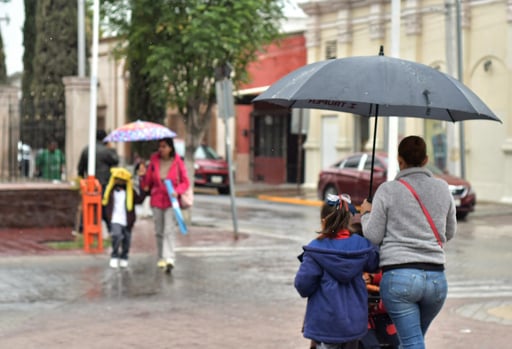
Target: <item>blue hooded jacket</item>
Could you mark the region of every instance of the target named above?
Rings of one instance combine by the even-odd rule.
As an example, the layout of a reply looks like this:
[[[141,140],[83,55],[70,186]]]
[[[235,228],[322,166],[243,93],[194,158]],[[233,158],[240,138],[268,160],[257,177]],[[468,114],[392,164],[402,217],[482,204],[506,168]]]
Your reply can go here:
[[[300,256],[301,264],[295,278],[295,286],[300,295],[308,298],[304,327],[304,337],[320,342],[331,343],[344,343],[362,338],[367,333],[368,315],[368,297],[365,283],[362,277],[363,271],[370,272],[377,271],[379,263],[378,248],[362,236],[354,234],[345,239],[315,239],[307,246],[303,247],[304,253]]]

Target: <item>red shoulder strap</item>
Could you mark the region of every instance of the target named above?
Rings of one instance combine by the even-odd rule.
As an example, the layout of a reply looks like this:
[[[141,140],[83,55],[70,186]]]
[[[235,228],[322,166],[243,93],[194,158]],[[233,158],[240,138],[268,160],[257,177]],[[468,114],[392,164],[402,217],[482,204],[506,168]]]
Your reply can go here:
[[[412,194],[415,198],[419,204],[432,230],[437,240],[438,244],[442,247],[443,247],[442,241],[440,237],[439,233],[426,207],[424,206],[417,193],[414,189],[409,183],[402,179],[398,179],[398,181],[407,187],[407,188]]]

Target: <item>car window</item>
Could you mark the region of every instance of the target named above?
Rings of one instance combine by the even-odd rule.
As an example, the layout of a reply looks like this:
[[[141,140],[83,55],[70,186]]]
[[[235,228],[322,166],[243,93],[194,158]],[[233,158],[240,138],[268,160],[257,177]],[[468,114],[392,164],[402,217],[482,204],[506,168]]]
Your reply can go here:
[[[182,158],[184,158],[185,152],[185,146],[183,141],[174,140],[174,147],[177,154]]]
[[[194,158],[195,160],[200,159],[219,159],[221,158],[216,152],[214,149],[206,145],[200,145],[196,150],[194,154]],[[174,139],[174,143],[175,149],[177,154],[182,158],[184,158],[185,154],[185,144],[183,141]]]
[[[340,168],[353,169],[357,169],[359,165],[360,159],[361,156],[359,155],[355,156],[350,157],[343,162],[340,167]]]
[[[195,153],[194,155],[194,159],[217,159],[221,158],[215,151],[214,149],[210,147],[205,145],[202,145],[197,148]]]
[[[364,169],[365,170],[370,170],[371,168],[371,163],[372,159],[369,155],[365,162]],[[374,161],[374,167],[376,167],[385,168],[385,167],[382,162],[378,159],[376,158]]]

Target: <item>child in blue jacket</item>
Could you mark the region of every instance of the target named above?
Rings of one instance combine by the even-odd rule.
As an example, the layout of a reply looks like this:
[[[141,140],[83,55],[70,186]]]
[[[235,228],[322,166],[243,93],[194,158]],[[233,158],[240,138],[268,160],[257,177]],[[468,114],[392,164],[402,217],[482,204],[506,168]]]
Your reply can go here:
[[[305,252],[299,257],[301,264],[295,278],[295,287],[301,296],[308,298],[304,325],[304,337],[316,341],[318,349],[358,349],[358,340],[366,334],[368,325],[368,298],[366,286],[363,277],[363,272],[377,272],[379,264],[378,248],[362,236],[350,232],[351,211],[355,211],[348,195],[343,194],[339,196],[330,195],[322,207],[321,212],[321,219],[322,229],[318,237],[302,248]]]

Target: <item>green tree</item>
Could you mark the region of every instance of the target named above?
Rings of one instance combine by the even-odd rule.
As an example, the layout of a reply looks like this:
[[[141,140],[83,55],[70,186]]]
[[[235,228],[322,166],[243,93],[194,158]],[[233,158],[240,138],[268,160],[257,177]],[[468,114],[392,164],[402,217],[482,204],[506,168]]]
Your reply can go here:
[[[150,89],[151,85],[157,83],[156,79],[152,77],[145,70],[145,64],[148,58],[147,42],[156,40],[155,35],[150,26],[159,10],[154,8],[149,8],[148,11],[139,10],[137,6],[138,2],[135,2],[131,20],[132,26],[129,28],[142,28],[147,31],[142,33],[147,40],[132,40],[127,43],[127,64],[130,75],[128,94],[128,107],[127,105],[128,118],[132,121],[138,120],[137,119],[163,123],[166,111],[164,100],[151,94]],[[154,144],[147,142],[138,142],[132,144],[133,150],[137,151],[141,157],[147,158],[154,150]]]
[[[215,93],[215,69],[229,63],[233,66],[235,84],[247,80],[246,67],[257,58],[257,54],[267,45],[279,37],[280,21],[283,17],[282,1],[278,0],[112,0],[106,0],[103,9],[111,26],[115,26],[119,34],[125,35],[130,45],[137,43],[135,47],[143,47],[145,59],[141,60],[141,72],[150,76],[150,93],[156,100],[163,99],[168,106],[176,108],[183,118],[186,128],[186,153],[187,169],[192,170],[193,151],[202,140],[211,120],[213,108],[216,102]],[[127,10],[131,10],[132,18],[138,17],[139,12],[153,16],[151,21],[140,23],[126,21]],[[129,56],[135,52],[126,51]]]
[[[55,137],[61,147],[64,143],[65,131],[65,98],[62,78],[66,76],[73,76],[77,74],[77,1],[61,0],[38,0],[36,10],[36,33],[35,48],[33,60],[33,77],[31,88],[34,98],[35,117],[47,137]]]
[[[24,45],[23,62],[22,91],[21,110],[21,139],[26,143],[29,139],[33,139],[31,132],[31,127],[34,117],[34,105],[33,96],[31,88],[33,77],[33,67],[32,60],[34,56],[36,36],[35,23],[37,0],[24,0],[25,16],[25,20],[23,28],[23,47]]]

